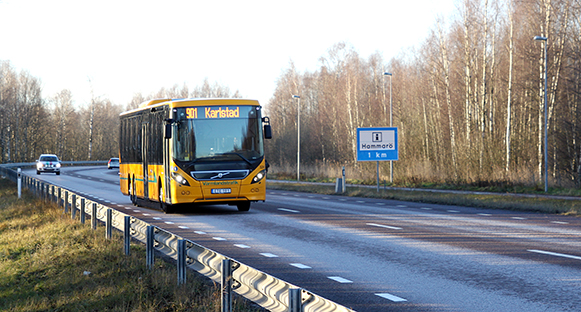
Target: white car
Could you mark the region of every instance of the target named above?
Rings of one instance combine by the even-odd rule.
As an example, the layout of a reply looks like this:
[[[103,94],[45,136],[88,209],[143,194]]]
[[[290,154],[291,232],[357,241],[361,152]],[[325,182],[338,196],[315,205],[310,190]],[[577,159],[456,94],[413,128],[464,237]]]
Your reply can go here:
[[[52,154],[42,154],[36,162],[36,173],[39,174],[42,172],[52,172],[56,174],[56,175],[60,175],[60,171],[61,165],[59,158],[56,155]]]

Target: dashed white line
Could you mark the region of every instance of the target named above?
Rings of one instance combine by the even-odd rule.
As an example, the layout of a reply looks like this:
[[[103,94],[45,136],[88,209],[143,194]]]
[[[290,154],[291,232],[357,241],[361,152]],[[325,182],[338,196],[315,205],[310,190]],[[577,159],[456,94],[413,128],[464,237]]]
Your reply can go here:
[[[365,203],[365,201],[355,201],[358,203]]]
[[[157,217],[153,217],[154,220],[160,220],[163,218]]]
[[[423,207],[419,209],[426,210],[432,210],[432,208],[424,207]]]
[[[170,221],[166,221],[163,223],[170,225],[175,224],[175,223]]]
[[[278,208],[278,210],[283,211],[294,213],[300,213],[300,211],[290,209],[282,208]]]
[[[520,217],[511,217],[511,219],[518,220],[526,220],[526,218]]]
[[[328,278],[337,282],[342,283],[353,283],[352,281],[338,276],[329,276]]]
[[[200,235],[204,235],[208,233],[201,231],[200,231],[195,231],[193,232]]]
[[[146,216],[150,216],[152,215],[148,213],[144,213],[141,215]]]
[[[406,302],[407,300],[403,298],[387,293],[377,293],[374,295],[376,295],[383,298],[387,299],[394,302]]]
[[[407,208],[407,206],[405,205],[397,205],[398,208]]]
[[[564,225],[569,224],[569,222],[557,221],[551,221],[551,223],[555,224],[559,224]]]
[[[458,213],[461,211],[453,210],[447,210],[447,212],[452,213]]]
[[[367,223],[367,225],[377,227],[390,229],[397,230],[402,230],[402,228],[398,227],[390,226],[379,224],[371,223]]]
[[[226,241],[227,239],[226,238],[218,237],[213,237],[214,240],[221,241]]]
[[[477,215],[483,216],[487,216],[485,217],[491,216],[491,214],[485,213],[478,213]]]
[[[539,250],[526,250],[530,252],[542,254],[554,256],[568,258],[577,260],[581,260],[581,257],[579,256],[570,255],[566,254],[556,253],[547,251]]]
[[[181,229],[189,229],[189,227],[185,226],[177,226]]]
[[[250,246],[242,244],[235,244],[233,245],[239,248],[246,249],[251,248]]]
[[[378,202],[378,203],[375,204],[377,205],[385,205],[385,203]]]
[[[265,257],[271,258],[275,258],[279,256],[276,255],[271,253],[261,253],[259,254]]]
[[[290,263],[290,265],[296,267],[300,269],[311,269],[311,267],[300,263]]]

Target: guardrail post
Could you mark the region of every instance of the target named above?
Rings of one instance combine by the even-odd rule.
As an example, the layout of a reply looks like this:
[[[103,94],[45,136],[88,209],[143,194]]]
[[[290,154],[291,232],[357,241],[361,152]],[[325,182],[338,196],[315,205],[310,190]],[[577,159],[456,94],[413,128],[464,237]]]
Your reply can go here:
[[[80,211],[80,220],[81,224],[85,224],[86,215],[85,208],[86,201],[84,197],[81,198]]]
[[[232,312],[232,268],[231,259],[222,259],[221,278],[222,287],[221,296],[221,302],[222,300],[221,312]]]
[[[67,214],[69,209],[69,194],[68,190],[65,190],[64,195],[63,201],[64,209],[64,213]]]
[[[21,197],[22,189],[22,178],[21,167],[17,168],[17,185],[18,199],[22,198]]]
[[[124,247],[125,255],[130,255],[130,250],[131,230],[130,226],[131,218],[130,216],[125,216],[124,219]]]
[[[91,222],[91,226],[94,231],[97,227],[97,203],[93,202],[92,207]]]
[[[77,196],[76,194],[72,194],[71,212],[71,218],[74,219],[75,219],[76,215],[77,205]]]
[[[177,251],[177,267],[178,281],[178,285],[184,285],[186,282],[186,240],[180,239],[178,240]]]
[[[60,207],[61,205],[62,190],[59,186],[58,191],[57,206]]]
[[[111,239],[112,237],[112,209],[110,208],[109,207],[106,211],[106,239]]]
[[[298,288],[292,288],[288,290],[289,298],[289,303],[288,308],[289,306],[289,312],[303,312],[302,302],[302,298],[301,293],[302,295],[302,289]]]
[[[154,230],[155,230],[154,226],[150,225],[147,226],[146,235],[146,265],[148,269],[152,269],[154,264]]]

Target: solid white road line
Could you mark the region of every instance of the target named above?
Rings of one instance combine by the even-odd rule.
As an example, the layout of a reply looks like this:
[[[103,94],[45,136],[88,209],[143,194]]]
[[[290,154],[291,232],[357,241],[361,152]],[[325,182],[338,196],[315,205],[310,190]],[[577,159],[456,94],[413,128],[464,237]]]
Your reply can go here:
[[[300,213],[300,211],[290,209],[282,208],[278,208],[278,210],[287,212],[296,213]]]
[[[547,251],[539,250],[527,250],[527,251],[535,253],[537,253],[554,256],[568,258],[577,260],[581,260],[581,257],[579,256],[570,255],[566,254],[556,253]]]
[[[387,293],[377,293],[374,295],[376,295],[394,302],[406,302],[407,300],[403,298]]]
[[[402,228],[398,227],[389,226],[380,224],[371,223],[367,223],[367,225],[377,227],[390,229],[397,230],[402,230]]]

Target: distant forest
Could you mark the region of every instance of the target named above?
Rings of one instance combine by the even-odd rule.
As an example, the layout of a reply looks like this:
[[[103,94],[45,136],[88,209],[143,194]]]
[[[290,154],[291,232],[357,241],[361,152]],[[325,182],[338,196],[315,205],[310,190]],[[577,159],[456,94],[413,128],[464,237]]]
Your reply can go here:
[[[544,41],[533,41],[534,36],[547,37],[548,162],[549,182],[550,186],[581,187],[581,4],[579,0],[544,0],[524,1],[466,0],[461,2],[457,13],[452,20],[438,20],[423,44],[385,63],[379,52],[363,59],[349,44],[338,43],[321,57],[317,71],[300,73],[291,65],[279,79],[277,88],[268,106],[274,132],[274,140],[268,147],[269,162],[292,175],[296,167],[297,125],[297,101],[292,95],[300,95],[301,171],[307,175],[322,175],[339,176],[340,168],[345,165],[350,178],[375,179],[375,163],[356,163],[356,127],[389,127],[390,113],[390,83],[392,92],[393,126],[399,129],[399,160],[394,165],[394,182],[402,183],[420,181],[461,183],[502,182],[530,185],[542,184],[544,144]],[[381,179],[389,179],[389,163],[381,163]],[[406,29],[389,29],[387,23],[384,33]]]
[[[364,58],[358,55],[356,48],[346,43],[337,43],[322,56],[315,71],[297,72],[292,62],[278,79],[276,89],[269,102],[263,104],[271,120],[274,138],[266,142],[266,155],[273,173],[296,175],[298,106],[300,102],[301,153],[301,173],[306,176],[338,176],[342,166],[346,167],[348,177],[375,181],[375,163],[356,162],[356,128],[361,127],[384,127],[390,125],[390,113],[399,133],[399,159],[394,166],[394,183],[420,182],[481,183],[502,182],[531,185],[542,185],[544,145],[544,73],[547,72],[548,149],[549,181],[551,186],[581,187],[581,0],[536,0],[532,1],[466,0],[461,2],[455,15],[449,20],[439,19],[434,25],[429,36],[419,45],[388,61],[383,60],[379,52]],[[174,98],[195,97],[241,97],[241,93],[207,81],[192,90],[178,84],[147,95],[136,94],[130,103],[119,104],[102,97],[96,97],[84,107],[75,106],[73,96],[68,89],[47,97],[42,96],[41,81],[25,70],[17,72],[8,60],[0,62],[0,162],[33,162],[40,153],[56,153],[64,160],[106,159],[118,155],[118,114],[148,99],[164,97]],[[389,164],[381,163],[381,179],[389,180]],[[387,23],[381,33],[405,29],[390,30]],[[532,40],[536,36],[546,37],[546,41]],[[548,53],[544,55],[545,43]]]

